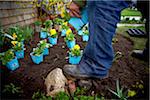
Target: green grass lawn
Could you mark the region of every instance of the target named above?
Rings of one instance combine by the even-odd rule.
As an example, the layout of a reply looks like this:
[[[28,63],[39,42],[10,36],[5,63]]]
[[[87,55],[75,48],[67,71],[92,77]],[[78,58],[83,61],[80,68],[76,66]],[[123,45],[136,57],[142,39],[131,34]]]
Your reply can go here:
[[[134,10],[132,10],[128,8],[124,9],[121,13],[121,16],[142,16],[140,11]]]
[[[132,41],[133,41],[134,45],[133,49],[144,49],[145,45],[147,39],[146,38],[132,37],[126,32],[129,28],[135,28],[140,29],[145,31],[145,30],[144,26],[136,27],[129,26],[127,27],[118,27],[116,31],[117,33],[122,35],[128,38]]]

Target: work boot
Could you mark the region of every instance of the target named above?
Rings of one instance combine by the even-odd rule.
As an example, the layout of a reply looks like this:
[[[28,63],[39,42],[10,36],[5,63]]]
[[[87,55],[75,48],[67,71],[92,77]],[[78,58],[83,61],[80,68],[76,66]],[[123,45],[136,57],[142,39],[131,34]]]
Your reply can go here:
[[[141,60],[148,61],[148,59],[147,55],[145,55],[143,54],[143,50],[133,50],[132,54],[131,55],[131,56]]]
[[[92,73],[88,73],[77,65],[65,65],[63,69],[63,71],[67,78],[72,78],[79,79],[104,79],[104,77],[102,78],[101,77],[97,75]]]

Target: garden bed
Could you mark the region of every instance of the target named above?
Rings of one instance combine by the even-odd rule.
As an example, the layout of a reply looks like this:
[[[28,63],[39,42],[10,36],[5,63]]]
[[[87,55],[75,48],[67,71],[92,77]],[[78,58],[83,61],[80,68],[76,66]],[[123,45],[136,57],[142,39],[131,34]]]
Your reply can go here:
[[[69,62],[66,58],[68,49],[67,51],[66,47],[67,48],[63,38],[59,36],[58,44],[49,49],[50,53],[48,56],[44,57],[44,61],[41,64],[37,65],[33,63],[30,57],[30,52],[32,52],[32,48],[36,47],[36,46],[40,39],[39,38],[39,34],[35,33],[32,40],[27,44],[26,42],[25,45],[26,49],[25,54],[25,58],[20,60],[19,59],[20,67],[15,71],[11,72],[6,69],[5,66],[2,67],[3,69],[1,73],[2,82],[1,83],[2,87],[2,91],[4,89],[4,85],[11,83],[12,83],[22,88],[23,92],[21,95],[17,95],[13,97],[10,95],[2,94],[2,99],[14,98],[15,99],[31,99],[33,93],[38,91],[39,90],[43,92],[45,92],[44,80],[49,72],[55,68],[60,67],[58,68],[63,68],[63,66]],[[146,99],[148,100],[148,91],[149,87],[148,78],[149,74],[148,67],[148,63],[143,62],[131,57],[130,55],[133,47],[133,42],[128,39],[127,39],[120,35],[117,35],[118,43],[117,41],[114,45],[115,52],[120,51],[123,55],[124,56],[114,62],[113,65],[110,70],[109,77],[103,80],[94,80],[92,81],[93,85],[91,89],[85,94],[88,95],[92,95],[92,94],[94,90],[94,94],[102,95],[103,96],[108,99],[113,98],[115,98],[108,90],[106,87],[110,87],[109,88],[114,90],[116,89],[116,85],[115,84],[117,79],[119,79],[121,86],[123,86],[126,88],[133,88],[132,85],[135,85],[138,81],[139,83],[141,82],[144,86],[144,94],[140,93],[135,96],[134,98],[142,99]],[[83,50],[86,44],[86,43],[81,41],[81,37],[77,35],[76,36],[77,42],[81,47]]]

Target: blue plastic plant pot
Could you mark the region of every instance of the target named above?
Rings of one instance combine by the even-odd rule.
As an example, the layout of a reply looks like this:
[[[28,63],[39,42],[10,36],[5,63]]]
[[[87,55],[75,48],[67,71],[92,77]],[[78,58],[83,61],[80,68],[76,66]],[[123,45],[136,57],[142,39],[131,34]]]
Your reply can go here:
[[[83,33],[82,29],[81,31],[80,29],[78,32],[78,35],[82,35]]]
[[[10,70],[14,71],[15,70],[19,67],[19,63],[17,57],[15,57],[15,58],[8,62],[7,61],[6,67]]]
[[[43,54],[42,54],[38,56],[33,55],[33,51],[31,54],[30,52],[30,55],[32,59],[32,61],[36,64],[41,64],[39,63],[43,62]]]
[[[79,28],[80,30],[81,28],[84,24],[80,18],[72,17],[69,21],[69,22],[78,32]]]
[[[83,41],[88,41],[89,40],[89,36],[87,35],[83,35],[82,37]]]
[[[73,41],[67,41],[66,43],[68,48],[70,48],[70,49],[74,47],[75,45],[75,40]]]
[[[43,52],[43,55],[48,55],[49,53],[49,49],[47,48],[45,48]]]
[[[16,51],[15,54],[18,59],[23,58],[24,58],[24,50],[19,50],[21,51]]]
[[[41,30],[40,34],[40,38],[45,39],[43,38],[47,38],[47,32],[42,32]]]
[[[80,60],[81,60],[81,56],[73,56],[69,55],[69,63],[72,64],[79,64]]]
[[[66,36],[66,30],[64,28],[61,33],[61,36]]]
[[[49,39],[50,44],[55,45],[57,44],[57,38],[48,37],[48,41]]]
[[[87,24],[88,22],[88,17],[87,8],[86,7],[82,10],[81,15],[81,19],[84,24]]]

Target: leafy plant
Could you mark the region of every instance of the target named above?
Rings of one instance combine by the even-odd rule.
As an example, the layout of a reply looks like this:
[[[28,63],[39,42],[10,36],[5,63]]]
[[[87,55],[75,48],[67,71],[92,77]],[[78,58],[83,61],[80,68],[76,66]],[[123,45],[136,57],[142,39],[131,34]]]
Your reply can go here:
[[[23,28],[23,34],[24,40],[29,41],[32,37],[33,30],[32,27],[26,26],[24,27]]]
[[[68,22],[65,22],[61,24],[62,28],[63,29],[68,30],[69,29]]]
[[[73,41],[75,39],[74,36],[75,38],[74,34],[73,34],[71,29],[68,29],[66,32],[65,42],[66,41]]]
[[[54,24],[59,25],[61,25],[64,21],[65,20],[58,18],[56,18],[52,21],[54,21]]]
[[[58,34],[57,33],[55,29],[51,29],[50,32],[50,37],[55,38],[56,38]]]
[[[66,35],[65,40],[66,41],[72,41],[76,38],[74,38],[74,34],[72,33],[68,35]]]
[[[3,53],[0,53],[0,60],[1,60],[3,65],[6,65],[7,63],[8,62],[15,58],[15,57],[14,53],[12,49],[9,49],[9,50]]]
[[[87,89],[86,88],[82,88],[78,87],[77,88],[74,94],[75,96],[80,95],[82,95],[86,93]]]
[[[117,80],[116,83],[116,92],[108,88],[109,91],[115,95],[121,100],[127,100],[128,97],[126,93],[124,92],[123,91],[123,86],[121,89],[119,85],[119,80]]]
[[[44,22],[45,28],[48,28],[46,29],[50,28],[53,24],[52,20],[47,20]]]
[[[59,92],[55,97],[54,100],[70,100],[70,98],[67,93],[63,92]]]
[[[44,50],[42,49],[44,48],[38,47],[34,48],[33,49],[33,55],[38,56],[42,54]]]
[[[25,49],[23,48],[24,46],[22,42],[15,41],[10,42],[13,44],[12,50],[13,49],[15,51],[19,51]]]
[[[32,96],[32,100],[52,100],[52,97],[48,96],[49,97],[45,96],[45,94],[39,91],[35,92]]]
[[[13,26],[9,28],[8,31],[8,32],[14,39],[15,40],[20,42],[24,40],[24,34],[23,36],[24,33],[21,27],[19,26]]]
[[[41,28],[42,32],[48,32],[48,29],[46,28]]]
[[[83,35],[89,35],[89,31],[88,30],[84,30],[86,31],[83,31]]]
[[[39,20],[38,20],[33,23],[37,26],[43,25],[41,24],[43,23]]]
[[[13,84],[13,83],[8,84],[10,85],[5,85],[4,88],[3,92],[6,93],[15,94],[19,93],[23,93],[23,90],[22,92],[21,87],[18,87]]]
[[[46,39],[44,40],[39,41],[38,46],[41,48],[46,49],[44,48],[49,48],[50,46],[50,44],[46,42],[48,41]]]
[[[80,47],[79,45],[75,45],[71,50],[70,52],[71,56],[81,56],[81,52]]]

